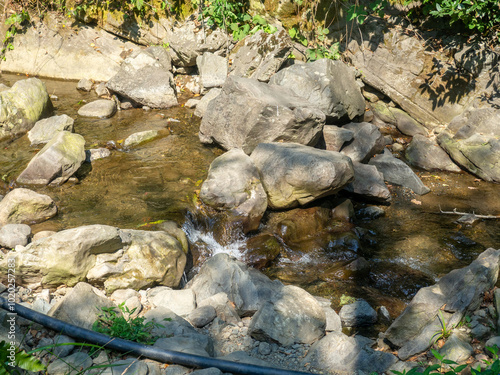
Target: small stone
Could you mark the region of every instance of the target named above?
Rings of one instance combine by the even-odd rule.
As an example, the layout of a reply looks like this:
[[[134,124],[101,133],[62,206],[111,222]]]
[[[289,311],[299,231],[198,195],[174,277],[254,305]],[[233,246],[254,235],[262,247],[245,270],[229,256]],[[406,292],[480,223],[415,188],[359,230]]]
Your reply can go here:
[[[91,80],[84,78],[80,80],[77,85],[77,90],[88,92],[91,91],[93,84],[93,83]]]
[[[351,327],[363,326],[368,325],[374,324],[377,320],[377,314],[375,310],[365,301],[361,299],[357,299],[354,303],[343,306],[340,311],[339,314],[340,317],[344,326]]]
[[[395,152],[400,152],[404,150],[404,147],[400,144],[398,143],[394,143],[392,146],[392,151]]]
[[[14,248],[18,245],[25,246],[28,244],[31,233],[31,229],[29,225],[23,224],[7,224],[0,228],[0,246],[8,248]]]
[[[202,100],[196,99],[189,99],[185,104],[184,106],[187,108],[196,108],[196,107],[199,103]]]
[[[385,211],[382,207],[374,206],[370,206],[360,210],[356,213],[359,218],[367,220],[371,220],[376,219],[385,215]]]
[[[154,130],[148,130],[146,131],[138,132],[133,134],[126,138],[122,145],[125,147],[132,147],[153,139],[158,136],[158,131]]]
[[[259,354],[264,355],[269,355],[272,351],[271,345],[269,343],[265,342],[260,342],[258,349]]]
[[[111,100],[101,99],[98,100],[94,101],[84,105],[78,111],[78,115],[85,117],[108,118],[112,117],[116,112],[116,103]]]
[[[471,336],[480,340],[484,338],[490,333],[490,329],[482,324],[478,324],[478,325],[471,329]]]
[[[103,81],[96,86],[95,91],[98,97],[106,96],[109,96],[110,93],[106,87],[106,85]]]
[[[85,151],[86,155],[86,162],[92,162],[96,160],[108,157],[111,155],[111,151],[109,149],[105,148],[99,148],[97,149],[93,149],[87,150]]]

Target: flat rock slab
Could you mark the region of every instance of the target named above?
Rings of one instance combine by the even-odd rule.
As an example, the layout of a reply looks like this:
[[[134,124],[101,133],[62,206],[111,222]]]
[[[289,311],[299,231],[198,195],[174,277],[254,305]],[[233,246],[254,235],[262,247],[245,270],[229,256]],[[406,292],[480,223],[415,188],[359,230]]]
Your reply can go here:
[[[325,116],[320,109],[306,100],[291,93],[289,89],[274,85],[268,85],[253,79],[234,77],[228,77],[219,95],[209,103],[202,120],[199,135],[201,142],[209,144],[216,143],[225,149],[238,148],[242,149],[245,153],[250,154],[259,143],[268,142],[294,142],[309,145],[315,145],[320,137],[325,120]]]
[[[31,129],[37,121],[44,117],[49,116],[53,110],[53,107],[44,83],[40,80],[36,78],[31,78],[18,81],[10,88],[0,92],[0,139],[17,135],[25,132]]]
[[[0,225],[5,225],[10,223],[23,224],[30,224],[44,221],[56,215],[57,211],[57,207],[54,201],[49,196],[40,194],[28,189],[22,188],[18,188],[9,192],[0,202]]]
[[[250,156],[261,173],[263,186],[267,194],[270,207],[279,209],[296,207],[310,202],[316,199],[336,193],[354,178],[354,173],[351,160],[346,156],[337,152],[321,150],[294,143],[260,143]]]
[[[44,144],[48,142],[55,136],[57,132],[66,131],[73,132],[74,124],[74,120],[70,117],[64,114],[58,116],[54,116],[44,119],[37,121],[32,129],[28,133],[28,137],[31,142],[31,146],[40,144]]]
[[[354,69],[339,60],[334,61],[327,58],[304,64],[295,64],[278,72],[272,76],[269,83],[286,87],[297,95],[304,98],[318,106],[325,114],[329,123],[334,123],[344,119],[352,120],[357,117],[363,115],[365,111],[365,102],[359,86],[356,82]]]
[[[64,183],[77,171],[85,160],[86,156],[84,148],[85,142],[84,138],[80,135],[64,131],[60,131],[36,154],[22,173],[17,177],[17,182],[21,184],[46,185],[50,184],[57,185]]]
[[[383,174],[385,181],[406,187],[414,191],[416,194],[423,195],[428,193],[430,189],[424,185],[417,175],[413,172],[411,168],[402,161],[394,157],[390,151],[386,149],[382,155],[378,155],[369,161],[369,164],[376,166],[379,171]]]
[[[116,112],[117,108],[115,102],[111,100],[101,99],[97,100],[84,105],[78,111],[78,115],[85,117],[107,118],[112,117]]]
[[[134,44],[119,38],[103,30],[95,29],[87,26],[79,28],[76,33],[70,28],[53,27],[58,23],[53,22],[50,27],[40,23],[37,28],[31,27],[24,33],[19,33],[15,36],[12,50],[6,51],[6,59],[0,63],[0,68],[4,71],[69,80],[79,80],[83,78],[92,79],[96,81],[108,81],[119,69],[124,51],[135,50],[141,48]]]
[[[460,172],[461,170],[451,159],[447,153],[436,143],[424,136],[419,134],[415,135],[405,151],[405,155],[410,164],[428,171],[437,170],[441,170],[453,172]]]
[[[433,335],[442,328],[442,319],[448,327],[459,323],[464,315],[469,311],[473,311],[480,306],[483,292],[492,288],[497,281],[500,257],[500,251],[490,248],[479,255],[477,259],[468,266],[451,272],[444,276],[434,285],[420,289],[405,310],[391,325],[383,336],[395,346],[399,348],[398,357],[404,360],[417,353],[427,350],[431,343]],[[445,313],[440,309],[445,308]]]
[[[176,290],[166,287],[156,287],[148,291],[148,300],[152,303],[154,307],[164,307],[168,308],[178,315],[183,316],[189,315],[196,307],[195,295],[193,291],[189,289]]]

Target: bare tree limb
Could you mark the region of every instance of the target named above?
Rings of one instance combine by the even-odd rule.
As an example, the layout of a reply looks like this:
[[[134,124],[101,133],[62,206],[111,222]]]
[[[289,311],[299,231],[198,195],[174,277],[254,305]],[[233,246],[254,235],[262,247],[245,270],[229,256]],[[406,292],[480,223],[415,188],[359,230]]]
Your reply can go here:
[[[443,211],[439,205],[441,215],[442,214],[449,214],[465,216],[466,215],[471,215],[475,216],[476,218],[487,219],[500,219],[500,216],[490,215],[477,215],[473,212],[472,214],[470,213],[462,212],[458,212],[456,208],[453,209],[453,211]]]

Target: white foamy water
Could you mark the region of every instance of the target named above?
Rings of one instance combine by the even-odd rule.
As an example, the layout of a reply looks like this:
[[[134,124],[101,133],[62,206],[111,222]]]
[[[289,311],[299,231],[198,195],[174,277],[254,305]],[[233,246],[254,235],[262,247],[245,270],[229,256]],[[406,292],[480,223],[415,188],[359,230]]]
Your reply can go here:
[[[225,253],[230,255],[240,260],[243,258],[244,253],[246,250],[246,244],[245,239],[243,235],[227,245],[222,245],[216,241],[214,237],[212,232],[204,232],[198,229],[196,229],[194,224],[190,220],[186,220],[181,229],[185,232],[189,242],[194,243],[200,241],[206,244],[208,250],[212,256],[219,253]]]

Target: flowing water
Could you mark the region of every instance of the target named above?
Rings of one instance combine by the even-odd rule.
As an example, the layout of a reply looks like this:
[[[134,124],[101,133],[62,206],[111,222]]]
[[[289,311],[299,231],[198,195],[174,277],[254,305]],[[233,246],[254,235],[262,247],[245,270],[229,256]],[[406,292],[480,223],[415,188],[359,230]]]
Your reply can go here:
[[[281,255],[262,270],[270,276],[304,287],[311,292],[331,299],[333,307],[338,307],[342,294],[368,299],[374,306],[385,305],[394,317],[420,288],[430,284],[450,270],[466,265],[487,247],[500,247],[500,220],[482,220],[474,226],[457,224],[458,215],[441,214],[439,209],[500,216],[500,185],[481,181],[466,173],[419,172],[421,178],[432,191],[424,196],[417,196],[400,187],[391,187],[394,202],[385,208],[385,216],[372,220],[357,220],[341,231],[330,228],[309,232],[306,240],[287,242],[280,233],[270,229],[274,213],[268,214],[261,232],[273,232],[281,244]],[[194,111],[183,107],[145,112],[141,109],[119,111],[111,120],[80,118],[76,112],[83,103],[96,99],[95,94],[77,92],[75,82],[45,80],[49,94],[59,97],[54,102],[56,115],[66,114],[75,119],[75,132],[86,138],[86,149],[104,147],[111,149],[111,156],[94,162],[81,173],[80,180],[67,183],[59,187],[34,188],[38,192],[47,194],[55,200],[59,209],[58,215],[49,221],[31,226],[34,233],[43,230],[59,230],[89,224],[105,224],[125,228],[137,228],[159,220],[173,220],[183,226],[193,247],[193,265],[217,252],[227,252],[244,260],[248,251],[246,238],[241,236],[223,245],[216,234],[186,217],[188,212],[195,210],[193,199],[213,159],[223,153],[218,148],[202,146],[197,137],[200,120],[193,115]],[[39,149],[31,147],[26,135],[19,139],[0,142],[0,195],[15,186],[15,179]],[[121,141],[132,133],[151,129],[160,131],[162,137],[129,150],[120,148]],[[365,257],[371,265],[362,271],[353,271],[346,266],[359,257]],[[25,77],[2,74],[1,81],[8,85]],[[366,204],[358,201],[354,209],[362,209]]]

